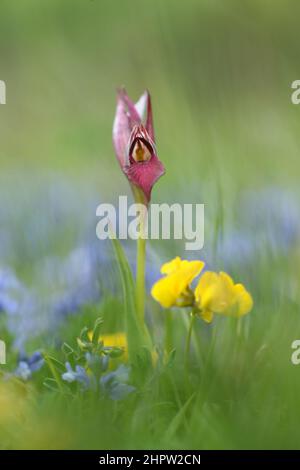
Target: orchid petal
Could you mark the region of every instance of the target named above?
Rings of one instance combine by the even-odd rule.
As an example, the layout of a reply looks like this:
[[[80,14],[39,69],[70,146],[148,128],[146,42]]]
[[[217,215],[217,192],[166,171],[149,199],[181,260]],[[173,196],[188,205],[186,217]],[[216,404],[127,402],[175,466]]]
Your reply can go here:
[[[129,124],[129,121],[123,96],[119,93],[118,95],[116,112],[113,127],[113,142],[117,158],[122,169],[128,164],[127,148],[127,144],[129,140],[131,131]]]
[[[148,91],[147,92],[147,115],[146,124],[145,126],[152,140],[155,142],[154,128],[153,121],[152,106],[151,101],[151,97]]]
[[[141,122],[144,118],[146,113],[147,107],[148,93],[147,91],[143,93],[139,99],[134,105],[137,112],[141,120]]]

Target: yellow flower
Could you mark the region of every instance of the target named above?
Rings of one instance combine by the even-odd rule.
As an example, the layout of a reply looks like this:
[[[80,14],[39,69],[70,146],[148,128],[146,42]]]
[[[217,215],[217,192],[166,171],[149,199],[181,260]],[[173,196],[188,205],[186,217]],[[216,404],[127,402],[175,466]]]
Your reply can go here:
[[[179,269],[183,262],[180,257],[177,256],[172,260],[168,262],[163,264],[161,267],[160,272],[167,275]]]
[[[160,303],[163,307],[168,308],[174,306],[192,306],[194,301],[194,295],[190,287],[190,285],[194,278],[199,275],[199,274],[204,267],[204,262],[200,261],[193,261],[181,260],[178,256],[161,267],[161,273],[166,275],[156,282],[152,288],[151,293],[154,299]]]
[[[235,284],[230,276],[223,272],[218,273],[212,272],[206,272],[200,279],[195,291],[195,297],[196,303],[200,311],[200,315],[203,319],[205,321],[209,323],[212,321],[214,313],[239,317],[245,315],[252,309],[253,303],[252,297],[242,284]]]
[[[114,366],[120,362],[128,362],[128,346],[127,337],[124,332],[116,332],[118,333],[104,334],[99,336],[98,341],[103,343],[105,347],[114,347],[122,349],[125,352],[119,357],[111,359],[109,369],[116,367]],[[155,366],[158,360],[158,354],[154,349],[151,353],[153,365]],[[91,341],[92,339],[93,331],[89,331],[88,336]]]
[[[127,337],[125,333],[123,332],[115,332],[117,333],[106,334],[100,335],[98,339],[99,342],[103,342],[104,346],[107,347],[113,347],[118,348],[123,350],[124,352],[121,356],[123,360],[127,361],[128,357],[128,348]],[[88,334],[90,341],[92,340],[93,333],[91,330]]]
[[[122,349],[127,350],[128,347],[126,334],[122,332],[117,332],[117,333],[101,335],[99,338],[99,341],[102,341],[105,347],[114,347]]]
[[[231,302],[226,310],[226,314],[229,315],[239,317],[243,316],[250,312],[253,306],[253,300],[251,295],[246,289],[243,284],[239,283],[235,284],[229,275],[225,273],[220,273],[227,282],[232,292]]]
[[[100,335],[99,340],[99,342],[102,341],[105,347],[113,347],[118,348],[123,350],[123,354],[118,358],[117,358],[112,361],[116,360],[117,364],[119,360],[127,362],[128,358],[128,348],[127,337],[125,333],[123,332],[116,332],[116,333]]]

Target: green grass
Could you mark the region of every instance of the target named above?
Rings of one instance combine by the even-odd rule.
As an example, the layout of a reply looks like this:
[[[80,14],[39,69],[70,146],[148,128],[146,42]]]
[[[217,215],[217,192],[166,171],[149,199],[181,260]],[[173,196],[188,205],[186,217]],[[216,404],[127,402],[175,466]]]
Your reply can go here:
[[[292,191],[299,203],[299,108],[290,102],[290,84],[299,77],[298,61],[299,51],[298,30],[299,4],[295,2],[257,1],[200,2],[196,0],[154,2],[93,0],[45,1],[27,0],[26,7],[10,1],[2,1],[0,9],[1,78],[7,83],[7,105],[0,107],[1,210],[10,205],[17,209],[37,187],[48,187],[61,177],[78,188],[78,197],[88,191],[99,196],[99,202],[116,200],[119,194],[129,194],[128,186],[116,163],[111,144],[111,130],[115,104],[115,88],[123,83],[134,98],[148,86],[152,94],[159,156],[168,171],[153,190],[153,201],[205,203],[206,247],[214,246],[217,235],[229,233],[233,228],[243,229],[237,216],[239,200],[247,190],[257,191],[270,186]],[[188,449],[298,448],[300,368],[291,364],[291,343],[300,337],[299,306],[299,235],[296,243],[283,253],[272,250],[270,240],[261,241],[249,264],[233,254],[231,275],[249,288],[254,300],[254,310],[238,324],[234,319],[218,318],[210,327],[197,319],[192,340],[189,381],[184,370],[184,347],[187,331],[188,311],[164,311],[147,295],[147,320],[154,344],[161,359],[166,337],[170,353],[169,360],[158,361],[155,367],[142,355],[135,364],[132,380],[137,391],[118,403],[95,394],[72,389],[72,395],[50,390],[43,384],[52,374],[45,365],[28,383],[0,381],[0,448],[71,449],[155,448]],[[95,319],[102,316],[106,333],[125,328],[124,293],[116,270],[117,296],[107,293],[98,305],[91,305],[67,319],[56,331],[35,338],[26,346],[29,353],[38,348],[65,363],[61,342],[77,347],[76,339],[85,325],[92,329]],[[69,224],[69,231],[52,236],[51,247],[37,246],[35,257],[25,246],[22,219],[16,227],[15,254],[12,265],[22,280],[34,285],[34,265],[50,253],[61,257],[71,249],[81,228],[81,208]],[[153,241],[150,247],[165,261],[176,255],[185,256],[183,242]],[[3,314],[0,318],[0,336],[8,342],[8,364],[0,369],[4,374],[14,369],[17,357]],[[221,253],[216,250],[214,269],[223,269]],[[29,201],[24,220],[36,214]],[[258,227],[247,227],[249,236],[256,237]],[[9,224],[14,224],[14,209]]]
[[[186,332],[179,312],[174,312],[174,337],[175,356],[167,366],[159,364],[141,380],[137,378],[137,392],[119,403],[87,393],[74,392],[73,397],[44,389],[41,377],[52,376],[45,368],[36,375],[34,382],[18,391],[18,403],[23,409],[21,414],[14,417],[13,423],[2,423],[3,442],[10,448],[148,448],[192,448],[196,449],[225,448],[298,448],[297,425],[299,420],[298,391],[300,384],[299,370],[290,363],[290,341],[297,336],[297,309],[286,305],[285,314],[289,316],[289,323],[280,314],[280,306],[272,312],[256,305],[254,311],[243,323],[239,334],[236,320],[219,319],[208,333],[205,324],[198,324],[195,338],[200,347],[193,347],[190,377],[189,383],[184,380],[183,341]],[[72,347],[76,347],[75,332],[70,321],[65,339]],[[111,317],[112,309],[107,304],[100,313]],[[51,353],[63,361],[63,354],[54,349]],[[268,324],[259,317],[268,316]],[[144,376],[144,368],[139,374]]]

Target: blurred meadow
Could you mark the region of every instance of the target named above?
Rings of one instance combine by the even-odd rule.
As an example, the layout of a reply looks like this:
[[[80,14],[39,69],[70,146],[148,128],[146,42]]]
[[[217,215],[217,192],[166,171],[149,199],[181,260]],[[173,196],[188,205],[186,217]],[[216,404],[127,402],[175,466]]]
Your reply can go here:
[[[292,342],[300,337],[300,203],[299,199],[300,151],[300,107],[291,103],[291,83],[300,77],[298,26],[300,3],[295,1],[218,0],[121,0],[28,0],[21,2],[2,0],[0,8],[0,79],[7,83],[7,104],[0,107],[0,338],[7,343],[7,364],[0,367],[0,449],[163,448],[186,449],[299,448],[298,426],[299,422],[300,366],[291,364]],[[107,393],[101,395],[91,390],[82,391],[81,370],[71,388],[61,378],[64,370],[82,328],[92,329],[97,318],[103,318],[103,335],[124,332],[124,303],[119,272],[110,241],[100,242],[96,237],[96,208],[100,202],[117,202],[119,195],[131,195],[128,183],[120,170],[112,147],[112,129],[116,100],[116,88],[123,84],[135,100],[146,88],[151,91],[158,153],[167,171],[153,190],[152,202],[205,203],[205,246],[200,252],[184,252],[184,241],[149,241],[147,249],[147,320],[159,357],[153,370],[146,374],[142,358],[132,377],[120,358],[111,358],[110,374],[119,371],[120,384],[114,388],[115,375],[102,384]],[[159,277],[160,264],[176,256],[191,259],[203,259],[211,270],[227,270],[234,279],[246,285],[254,300],[253,311],[241,320],[219,317],[210,326],[197,319],[192,340],[190,378],[186,381],[183,360],[187,313],[175,309],[165,312],[150,296],[150,288]],[[131,268],[135,270],[135,242],[123,243]],[[166,341],[170,346],[168,360],[163,360]]]

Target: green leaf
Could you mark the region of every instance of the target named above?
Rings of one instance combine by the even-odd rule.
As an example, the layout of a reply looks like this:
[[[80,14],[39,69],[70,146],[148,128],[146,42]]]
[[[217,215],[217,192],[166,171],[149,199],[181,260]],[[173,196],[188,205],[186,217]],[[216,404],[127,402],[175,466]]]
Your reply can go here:
[[[103,320],[102,318],[98,318],[95,322],[92,335],[92,341],[94,345],[97,345],[99,342],[99,338],[101,329],[103,324]]]
[[[195,393],[193,393],[190,397],[185,403],[172,420],[166,431],[165,435],[168,436],[168,439],[171,439],[176,433],[178,429],[182,426],[182,422],[185,420],[186,416],[185,417],[188,408],[195,397]]]
[[[124,349],[122,348],[118,348],[116,347],[111,349],[105,348],[104,350],[106,355],[110,357],[111,358],[117,358],[123,355],[124,353]]]
[[[59,361],[57,360],[53,357],[44,353],[43,354],[44,359],[50,370],[60,392],[64,394],[64,387],[61,378],[60,373],[62,373],[58,370],[64,365]]]
[[[168,354],[166,360],[166,367],[171,367],[173,366],[176,354],[176,349],[172,349]]]
[[[70,345],[65,342],[64,342],[61,348],[63,353],[64,353],[65,357],[68,358],[75,355],[75,351],[74,350]]]
[[[136,361],[137,356],[143,347],[151,348],[150,336],[146,331],[142,331],[137,318],[135,294],[135,286],[132,273],[121,243],[116,238],[112,238],[112,241],[119,269],[122,285],[125,315],[125,329],[127,337],[129,361],[132,363]]]
[[[80,340],[85,341],[89,341],[89,335],[88,337],[89,329],[87,326],[84,326],[81,331],[79,336]]]

